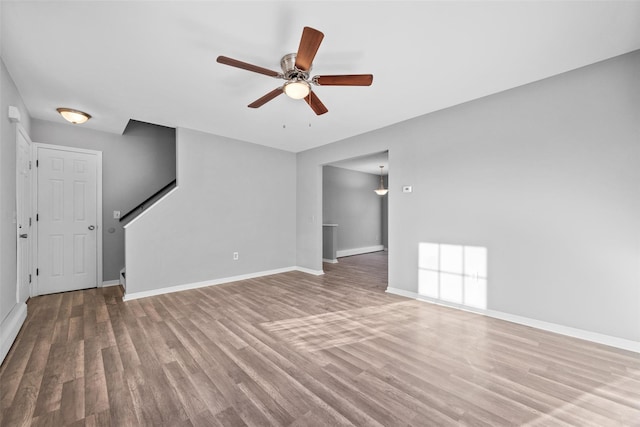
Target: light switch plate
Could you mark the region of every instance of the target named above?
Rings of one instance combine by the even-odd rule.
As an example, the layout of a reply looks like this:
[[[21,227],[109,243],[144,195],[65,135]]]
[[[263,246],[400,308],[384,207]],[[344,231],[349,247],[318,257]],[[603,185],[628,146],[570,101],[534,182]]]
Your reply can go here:
[[[119,211],[113,211],[113,218],[115,219],[119,219],[121,215],[121,212]]]
[[[405,193],[411,193],[412,191],[412,186],[403,186],[402,188],[402,192]]]

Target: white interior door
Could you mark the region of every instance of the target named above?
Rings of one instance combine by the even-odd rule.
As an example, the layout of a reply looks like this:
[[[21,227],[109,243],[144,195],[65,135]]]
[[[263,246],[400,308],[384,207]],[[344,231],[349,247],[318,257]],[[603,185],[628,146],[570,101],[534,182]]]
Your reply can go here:
[[[38,247],[37,254],[38,294],[44,294],[96,287],[98,282],[98,156],[93,153],[63,149],[38,147],[37,190]]]
[[[17,139],[17,180],[16,197],[17,239],[18,243],[17,260],[17,280],[18,284],[17,295],[18,302],[22,302],[26,301],[30,294],[30,287],[32,271],[31,242],[33,238],[32,231],[32,203],[31,188],[32,190],[31,171],[32,166],[31,157],[31,150],[32,144],[30,138],[22,128],[18,126]]]

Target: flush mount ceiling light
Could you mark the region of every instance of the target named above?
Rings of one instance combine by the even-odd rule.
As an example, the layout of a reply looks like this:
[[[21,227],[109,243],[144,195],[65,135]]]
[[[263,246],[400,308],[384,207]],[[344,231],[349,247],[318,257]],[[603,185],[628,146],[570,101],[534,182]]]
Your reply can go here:
[[[379,166],[380,168],[380,183],[378,188],[374,190],[378,195],[383,196],[387,194],[389,190],[384,188],[383,177],[383,167],[385,166]]]
[[[309,95],[310,91],[311,91],[309,83],[303,80],[293,80],[288,82],[284,85],[283,89],[286,95],[293,99],[302,99]]]
[[[89,114],[81,111],[68,108],[57,108],[58,113],[60,113],[63,118],[70,122],[74,124],[80,124],[84,123],[92,117]]]

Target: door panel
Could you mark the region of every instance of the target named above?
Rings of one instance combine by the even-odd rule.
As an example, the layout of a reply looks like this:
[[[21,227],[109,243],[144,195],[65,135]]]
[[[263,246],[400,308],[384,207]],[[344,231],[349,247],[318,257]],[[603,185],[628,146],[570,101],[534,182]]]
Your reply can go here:
[[[17,276],[18,287],[17,292],[17,302],[21,302],[26,301],[30,294],[30,277],[32,270],[31,241],[32,241],[32,223],[31,219],[32,215],[31,178],[31,142],[27,134],[21,130],[18,130],[17,139],[17,177],[16,200],[17,236],[18,247],[17,260],[18,267]]]
[[[97,286],[97,195],[97,158],[95,154],[40,147],[38,151],[38,269],[38,293],[43,294],[89,288]]]

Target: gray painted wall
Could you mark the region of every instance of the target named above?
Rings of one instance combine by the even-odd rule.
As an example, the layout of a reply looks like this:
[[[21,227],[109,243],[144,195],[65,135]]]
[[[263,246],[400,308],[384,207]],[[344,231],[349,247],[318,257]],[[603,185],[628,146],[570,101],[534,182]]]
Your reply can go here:
[[[119,210],[123,215],[170,182],[176,178],[176,149],[174,129],[135,121],[130,122],[122,136],[89,129],[76,125],[46,121],[35,119],[32,125],[32,140],[36,142],[103,151],[103,281],[118,280],[120,270],[124,265],[124,230],[117,219],[113,219],[113,210]]]
[[[388,149],[390,162],[389,223],[389,286],[417,293],[418,243],[425,241],[488,247],[489,267],[488,309],[636,341],[640,341],[640,143],[640,50],[613,59],[346,140],[298,154],[297,207],[297,265],[312,269],[321,269],[321,229],[314,219],[322,214],[322,184],[321,165]],[[399,190],[404,185],[413,185],[414,192],[406,195]]]
[[[382,205],[381,198],[373,190],[379,186],[379,176],[331,166],[323,166],[323,223],[332,223],[339,224],[337,231],[337,250],[354,249],[368,247],[382,244]]]
[[[380,197],[381,201],[382,217],[381,230],[382,228],[382,244],[386,250],[388,247],[388,192],[386,196]],[[388,175],[383,177],[384,188],[389,188]]]
[[[29,134],[31,128],[29,114],[19,93],[1,58],[0,59],[0,324],[16,304],[17,259],[16,242],[16,225],[14,221],[16,206],[16,125],[10,122],[7,115],[9,106],[14,106],[19,109],[21,116],[21,124]]]
[[[296,255],[295,212],[296,159],[295,154],[227,138],[179,128],[177,132],[178,174],[178,187],[155,206],[126,226],[127,294],[295,266]],[[232,252],[239,252],[239,261],[233,261]]]

